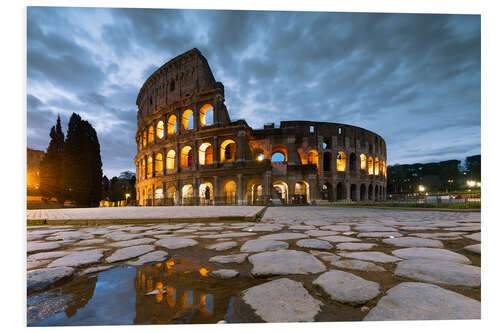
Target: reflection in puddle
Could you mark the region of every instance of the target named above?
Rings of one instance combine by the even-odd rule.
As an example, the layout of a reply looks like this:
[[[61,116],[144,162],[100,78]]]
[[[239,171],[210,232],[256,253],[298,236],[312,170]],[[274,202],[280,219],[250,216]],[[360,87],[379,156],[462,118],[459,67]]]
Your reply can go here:
[[[203,267],[194,261],[186,259],[175,259],[161,263],[146,265],[139,268],[120,266],[97,274],[80,277],[64,285],[42,293],[35,294],[28,296],[28,326],[85,325],[151,324],[186,323],[215,323],[223,319],[228,314],[234,314],[233,307],[237,294],[242,290],[241,283],[236,291],[233,286],[236,281],[222,281],[209,276],[210,267]]]

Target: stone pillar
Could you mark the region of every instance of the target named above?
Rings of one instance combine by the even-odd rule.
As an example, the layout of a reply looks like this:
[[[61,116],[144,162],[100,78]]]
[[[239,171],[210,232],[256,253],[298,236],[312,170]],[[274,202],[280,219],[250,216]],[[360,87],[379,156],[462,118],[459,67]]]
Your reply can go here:
[[[236,141],[236,162],[239,162],[244,160],[244,148],[243,150],[245,136],[245,132],[243,131],[238,131],[238,133]]]
[[[162,204],[165,205],[166,203],[166,196],[167,188],[167,184],[168,183],[164,182],[162,184],[162,195],[163,193]]]
[[[177,180],[176,185],[176,192],[175,205],[180,205],[182,201],[181,196],[182,193],[181,184],[180,180]]]
[[[152,206],[155,206],[155,201],[156,197],[155,199],[156,189],[155,184],[152,184]]]
[[[216,136],[214,137],[213,150],[213,160],[214,164],[219,163],[220,161],[220,141],[218,136]]]
[[[350,182],[345,182],[346,190],[346,200],[347,202],[351,202],[351,186]]]
[[[272,187],[272,180],[271,171],[266,171],[263,178],[263,184],[262,182],[263,189],[263,193],[262,198],[264,203],[265,201],[266,205],[270,200],[271,199]]]
[[[213,176],[213,203],[214,205],[218,204],[218,202],[220,197],[220,193],[219,177],[217,176]]]
[[[184,131],[183,127],[182,126],[182,111],[178,111],[178,110],[175,112],[177,116],[177,132],[178,134],[182,134]]]
[[[196,103],[193,107],[193,128],[196,132],[197,131],[200,129],[200,116],[199,111],[200,113],[200,108],[198,103]]]
[[[199,161],[198,143],[197,140],[194,140],[192,144],[193,152],[193,169],[198,169]]]
[[[176,148],[175,166],[174,169],[177,171],[175,172],[180,172],[181,168],[181,152],[180,145],[181,144],[177,143]]]
[[[166,164],[167,158],[167,150],[164,148],[162,151],[162,165],[163,175],[166,175],[167,173],[167,162]]]
[[[237,204],[240,205],[244,205],[246,200],[245,199],[244,192],[245,194],[243,180],[243,176],[241,173],[237,175]]]
[[[194,177],[193,180],[193,200],[194,200],[193,204],[198,205],[199,203],[199,184],[200,182],[199,177]]]
[[[154,178],[155,176],[155,163],[156,165],[155,158],[155,153],[153,152],[151,153],[152,161],[152,171],[151,175],[153,175],[150,177]]]

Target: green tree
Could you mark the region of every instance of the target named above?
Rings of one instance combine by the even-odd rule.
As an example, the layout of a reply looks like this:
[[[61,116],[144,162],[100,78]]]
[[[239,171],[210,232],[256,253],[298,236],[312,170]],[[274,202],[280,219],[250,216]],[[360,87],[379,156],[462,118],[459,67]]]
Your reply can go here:
[[[64,179],[64,183],[68,191],[68,197],[73,200],[79,206],[97,206],[102,197],[102,163],[100,153],[100,147],[96,132],[90,123],[81,119],[78,114],[73,113],[68,124],[68,129],[64,146],[64,166],[63,171]]]
[[[66,197],[66,193],[62,176],[63,172],[64,146],[65,139],[62,131],[60,117],[58,116],[56,125],[51,128],[50,135],[51,140],[47,149],[47,152],[40,163],[40,190],[43,198],[49,199],[55,197],[60,203],[64,203]]]
[[[466,168],[468,172],[471,179],[477,181],[481,182],[481,155],[472,155],[474,156],[470,156],[466,157]]]

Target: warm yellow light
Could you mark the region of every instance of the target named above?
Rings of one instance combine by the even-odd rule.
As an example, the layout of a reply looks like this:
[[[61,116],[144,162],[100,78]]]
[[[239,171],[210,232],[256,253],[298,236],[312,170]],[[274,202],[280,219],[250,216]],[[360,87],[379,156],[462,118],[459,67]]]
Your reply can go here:
[[[205,277],[207,277],[209,272],[209,270],[205,268],[203,268],[203,267],[199,269],[200,276],[201,275]]]
[[[258,161],[262,161],[264,158],[264,154],[262,153],[258,155],[257,159]]]
[[[424,192],[425,191],[425,187],[422,185],[420,185],[418,186],[419,192]]]

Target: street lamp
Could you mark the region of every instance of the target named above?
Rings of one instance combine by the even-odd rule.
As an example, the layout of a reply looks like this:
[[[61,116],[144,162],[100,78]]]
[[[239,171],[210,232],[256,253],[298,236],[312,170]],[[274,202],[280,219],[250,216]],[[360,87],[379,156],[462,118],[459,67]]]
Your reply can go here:
[[[128,200],[130,197],[130,193],[126,193],[125,195],[126,199],[126,206],[128,204]]]
[[[418,188],[419,192],[424,192],[425,191],[425,187],[423,185],[419,185]]]

